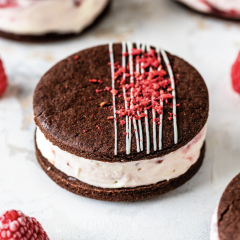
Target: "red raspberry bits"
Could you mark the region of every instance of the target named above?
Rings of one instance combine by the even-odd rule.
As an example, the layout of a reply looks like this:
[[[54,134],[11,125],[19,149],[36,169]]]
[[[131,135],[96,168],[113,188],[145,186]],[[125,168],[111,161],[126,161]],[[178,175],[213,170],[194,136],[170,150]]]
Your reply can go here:
[[[102,107],[108,104],[106,103],[108,102],[103,102],[101,103],[100,104],[101,108]]]
[[[7,87],[7,79],[3,66],[1,59],[0,62],[0,96],[4,93]]]
[[[110,91],[111,89],[111,87],[105,87],[104,91],[105,90],[106,91]]]
[[[24,215],[21,211],[12,210],[6,212],[2,215],[0,217],[0,240],[49,240],[49,238],[46,233],[43,229],[41,225],[35,218]]]
[[[123,126],[126,122],[127,121],[122,120],[121,119],[120,124]]]
[[[100,89],[96,89],[96,93],[98,94],[99,93],[103,91]]]
[[[118,92],[116,89],[112,89],[110,92],[114,95],[116,96]]]
[[[133,48],[131,51],[132,55],[138,55],[142,53],[142,49],[137,49]]]
[[[232,67],[231,73],[232,83],[233,88],[236,92],[240,94],[240,51],[238,55],[238,56],[235,62]]]
[[[89,82],[93,83],[97,83],[98,81],[95,79],[90,79]]]
[[[132,117],[139,121],[141,118],[148,117],[144,112],[151,109],[156,114],[162,114],[163,109],[162,102],[171,104],[172,94],[173,89],[171,86],[171,80],[161,64],[156,50],[152,49],[145,53],[142,52],[142,49],[132,48],[131,53],[133,56],[133,65],[138,64],[144,71],[129,71],[130,68],[121,66],[118,62],[114,63],[114,79],[116,83],[120,83],[120,86],[116,86],[116,89],[113,89],[109,86],[104,87],[104,91],[109,91],[112,95],[117,97],[116,103],[118,107],[114,106],[111,110],[115,107],[117,116],[121,117],[125,116]],[[96,79],[90,79],[88,81],[93,83],[97,81]],[[99,104],[101,108],[107,104],[103,102]],[[153,121],[158,123],[160,119],[155,117]],[[100,89],[96,89],[96,93],[100,93]]]

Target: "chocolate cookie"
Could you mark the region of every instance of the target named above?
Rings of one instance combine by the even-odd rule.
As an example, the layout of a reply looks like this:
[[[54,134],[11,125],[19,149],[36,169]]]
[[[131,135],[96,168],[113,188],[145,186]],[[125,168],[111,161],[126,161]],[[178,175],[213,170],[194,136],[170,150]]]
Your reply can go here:
[[[181,185],[193,176],[200,166],[203,159],[203,146],[206,134],[206,123],[208,116],[209,106],[208,91],[204,81],[198,72],[190,65],[179,57],[170,54],[161,49],[139,44],[133,44],[129,42],[99,46],[87,49],[77,53],[58,63],[43,76],[35,89],[33,103],[35,122],[37,126],[36,145],[38,159],[45,171],[50,165],[46,165],[46,158],[57,170],[50,177],[56,181],[56,173],[63,172],[59,176],[64,179],[65,183],[58,183],[66,189],[66,176],[76,177],[82,185],[90,189],[114,189],[114,192],[126,192],[126,189],[141,189],[142,194],[131,198],[129,194],[122,197],[110,198],[106,196],[105,200],[121,201],[142,199],[169,191]],[[88,196],[81,190],[71,190],[81,195]],[[99,197],[94,193],[92,197],[104,200],[104,196]],[[147,189],[148,193],[144,194],[142,189]]]
[[[240,220],[240,174],[238,174],[229,184],[225,190],[221,198],[218,210],[218,232],[220,240],[239,240],[240,238],[240,224],[239,226]]]

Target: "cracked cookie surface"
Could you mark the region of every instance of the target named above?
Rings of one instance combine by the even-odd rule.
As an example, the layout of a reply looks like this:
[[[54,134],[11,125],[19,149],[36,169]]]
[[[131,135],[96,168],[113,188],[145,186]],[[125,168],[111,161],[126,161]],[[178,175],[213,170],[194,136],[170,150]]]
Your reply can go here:
[[[238,174],[229,184],[225,190],[220,201],[219,207],[218,210],[218,228],[219,236],[220,240],[240,240],[240,186],[240,174]]]

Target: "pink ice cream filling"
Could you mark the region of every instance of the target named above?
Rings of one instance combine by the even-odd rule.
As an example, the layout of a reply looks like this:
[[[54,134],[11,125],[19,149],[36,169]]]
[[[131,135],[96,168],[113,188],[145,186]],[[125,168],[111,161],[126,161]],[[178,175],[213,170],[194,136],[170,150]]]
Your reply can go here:
[[[175,151],[164,156],[152,159],[146,159],[137,161],[123,162],[104,162],[96,160],[82,158],[65,151],[54,145],[50,141],[46,139],[44,135],[39,128],[37,129],[36,140],[38,148],[43,156],[58,169],[70,177],[71,181],[76,179],[94,186],[105,188],[111,188],[134,187],[148,185],[167,180],[174,179],[187,172],[190,167],[196,163],[199,158],[201,150],[205,140],[206,134],[206,125],[189,143]]]

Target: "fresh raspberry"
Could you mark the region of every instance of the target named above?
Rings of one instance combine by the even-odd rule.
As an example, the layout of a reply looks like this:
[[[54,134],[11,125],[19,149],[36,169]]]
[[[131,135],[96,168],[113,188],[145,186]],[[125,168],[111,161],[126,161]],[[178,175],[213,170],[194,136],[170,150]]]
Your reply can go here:
[[[9,8],[18,6],[17,2],[15,1],[17,0],[0,0],[0,8]]]
[[[3,66],[1,59],[0,60],[0,96],[4,93],[7,87],[7,79]]]
[[[24,215],[21,211],[20,211],[13,210],[5,212],[1,217],[0,215],[0,240],[49,240],[49,239],[46,233],[43,229],[41,225],[35,218]]]
[[[233,64],[231,73],[232,83],[233,88],[236,92],[240,94],[240,51],[238,55],[238,56],[234,64]]]

